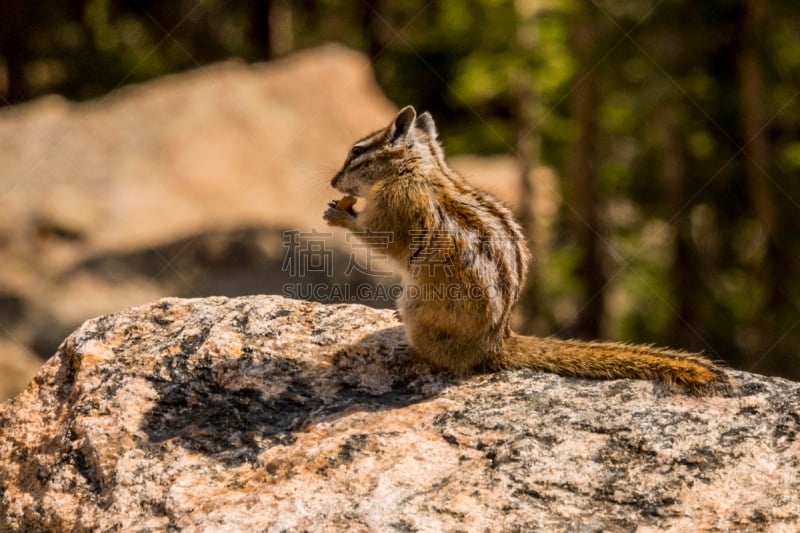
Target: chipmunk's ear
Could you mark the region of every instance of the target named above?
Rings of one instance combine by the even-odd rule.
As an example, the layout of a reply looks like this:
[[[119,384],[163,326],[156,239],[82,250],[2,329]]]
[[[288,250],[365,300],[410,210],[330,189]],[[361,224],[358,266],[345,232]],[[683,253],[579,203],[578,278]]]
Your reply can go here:
[[[432,140],[436,140],[438,136],[438,133],[433,119],[430,113],[426,111],[417,117],[414,122],[414,126],[421,131],[425,132]]]
[[[413,124],[416,117],[416,110],[411,106],[405,106],[398,114],[390,127],[390,141],[393,143],[397,142],[398,140],[407,136]]]

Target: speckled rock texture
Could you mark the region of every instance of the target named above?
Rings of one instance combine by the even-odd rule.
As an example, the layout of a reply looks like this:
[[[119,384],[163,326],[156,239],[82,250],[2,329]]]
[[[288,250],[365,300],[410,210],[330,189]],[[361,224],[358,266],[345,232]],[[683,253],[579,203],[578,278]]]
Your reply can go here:
[[[238,298],[168,299],[88,321],[66,340],[23,393],[0,407],[0,531],[798,531],[800,527],[800,384],[732,371],[737,390],[729,397],[697,398],[668,392],[658,384],[641,381],[588,381],[526,371],[507,372],[456,379],[410,361],[394,313],[353,305],[321,305],[268,296]]]

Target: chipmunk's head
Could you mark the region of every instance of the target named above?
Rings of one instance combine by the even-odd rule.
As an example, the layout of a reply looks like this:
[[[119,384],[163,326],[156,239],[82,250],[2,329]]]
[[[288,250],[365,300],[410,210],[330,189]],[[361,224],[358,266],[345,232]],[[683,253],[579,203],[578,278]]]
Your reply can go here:
[[[350,195],[364,197],[374,185],[385,179],[397,178],[414,171],[425,172],[443,164],[443,151],[437,139],[437,132],[433,119],[429,113],[425,112],[418,116],[413,106],[407,106],[401,110],[390,124],[385,128],[372,133],[354,144],[342,168],[334,177],[331,183],[334,188]]]

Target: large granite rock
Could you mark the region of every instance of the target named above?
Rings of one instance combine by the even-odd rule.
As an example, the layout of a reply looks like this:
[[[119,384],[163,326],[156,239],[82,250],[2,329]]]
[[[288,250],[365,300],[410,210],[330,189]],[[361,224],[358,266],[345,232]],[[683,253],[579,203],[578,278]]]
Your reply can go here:
[[[800,384],[732,371],[737,390],[729,397],[699,398],[670,393],[656,383],[640,381],[588,381],[527,371],[505,372],[458,380],[408,360],[401,329],[390,311],[354,305],[325,305],[262,296],[238,298],[170,299],[90,320],[67,339],[23,393],[0,407],[0,531],[690,531],[797,531],[800,526]]]

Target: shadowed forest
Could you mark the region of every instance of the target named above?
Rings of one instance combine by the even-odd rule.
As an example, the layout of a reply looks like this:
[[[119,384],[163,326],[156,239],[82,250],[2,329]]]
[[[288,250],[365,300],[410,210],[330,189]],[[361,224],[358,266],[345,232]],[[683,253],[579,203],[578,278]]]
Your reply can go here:
[[[520,194],[516,216],[524,223],[535,259],[519,309],[518,329],[534,334],[644,342],[702,351],[737,368],[800,379],[797,348],[800,344],[800,5],[790,0],[689,1],[681,0],[486,0],[482,1],[368,0],[349,2],[332,0],[188,1],[178,2],[90,0],[47,1],[3,0],[0,4],[0,99],[7,116],[17,105],[54,92],[76,102],[99,98],[122,87],[231,58],[260,63],[333,40],[368,55],[381,88],[397,106],[409,104],[433,114],[448,154],[511,155],[516,159]],[[543,167],[556,177],[554,191],[535,179]]]

